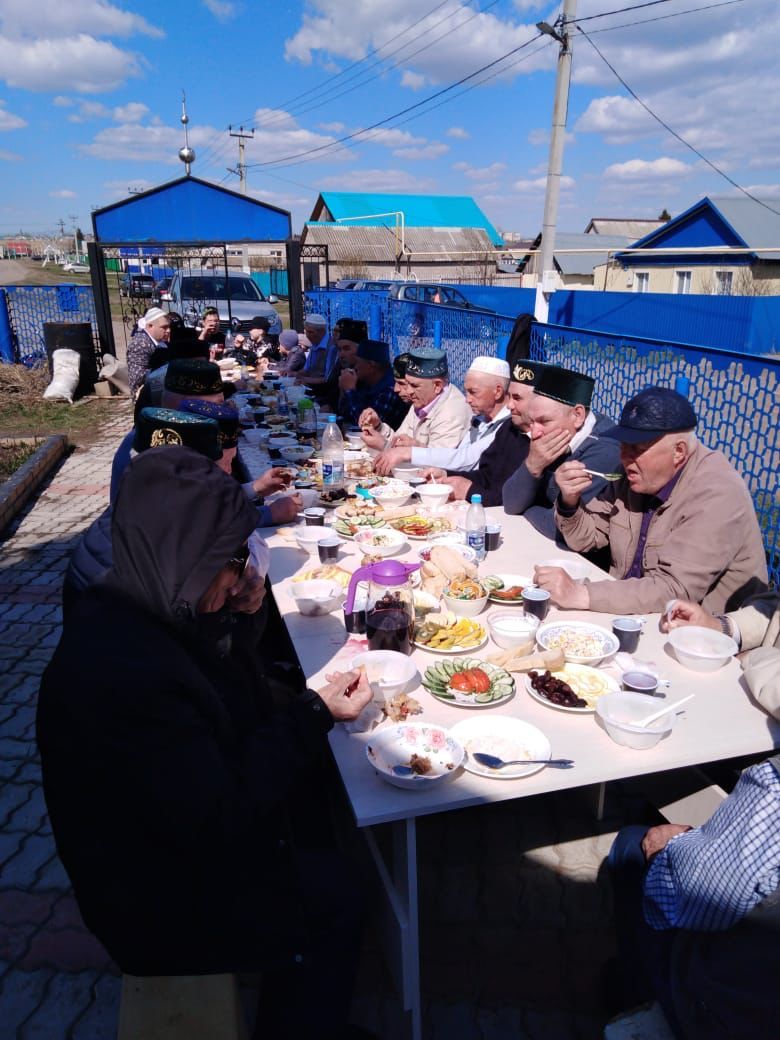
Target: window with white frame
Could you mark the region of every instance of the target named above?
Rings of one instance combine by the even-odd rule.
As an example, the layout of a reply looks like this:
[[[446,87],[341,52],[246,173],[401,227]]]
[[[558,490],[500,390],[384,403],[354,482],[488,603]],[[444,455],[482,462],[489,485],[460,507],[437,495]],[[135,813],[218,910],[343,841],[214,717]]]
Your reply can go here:
[[[715,271],[715,294],[720,295],[731,295],[733,283],[733,272],[729,271]]]
[[[691,292],[692,272],[690,271],[676,271],[676,294],[688,294]]]
[[[636,272],[634,283],[634,291],[640,293],[649,292],[649,280],[650,276],[649,272]]]

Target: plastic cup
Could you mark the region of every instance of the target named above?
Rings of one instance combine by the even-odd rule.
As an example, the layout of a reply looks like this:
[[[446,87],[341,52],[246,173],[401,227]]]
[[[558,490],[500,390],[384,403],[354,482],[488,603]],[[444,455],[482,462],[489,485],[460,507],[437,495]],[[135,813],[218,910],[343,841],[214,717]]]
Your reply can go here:
[[[324,526],[326,509],[319,507],[312,507],[304,509],[303,514],[306,525],[311,526]]]
[[[318,552],[320,561],[324,564],[328,563],[332,563],[337,560],[340,544],[340,540],[336,538],[322,540],[318,544]]]
[[[485,531],[485,547],[486,551],[493,551],[499,548],[501,537],[501,525],[497,524],[487,524]]]
[[[614,634],[618,640],[620,651],[631,654],[637,650],[642,628],[642,622],[636,618],[628,617],[618,617],[613,620],[612,629]]]
[[[653,674],[638,669],[625,672],[622,677],[622,682],[624,689],[628,691],[652,695],[656,692],[658,685],[658,679]]]
[[[540,622],[544,621],[548,613],[550,605],[550,594],[548,590],[534,587],[524,589],[522,595],[524,612],[538,618]]]

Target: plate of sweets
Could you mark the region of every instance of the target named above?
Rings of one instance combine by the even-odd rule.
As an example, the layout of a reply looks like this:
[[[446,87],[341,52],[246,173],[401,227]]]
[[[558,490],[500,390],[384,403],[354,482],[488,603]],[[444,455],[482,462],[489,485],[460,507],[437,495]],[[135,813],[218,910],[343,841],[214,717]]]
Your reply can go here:
[[[524,677],[525,686],[531,697],[547,707],[575,714],[593,714],[598,700],[605,694],[620,691],[620,685],[616,680],[606,673],[590,666],[566,663],[562,669],[554,671],[530,671]]]

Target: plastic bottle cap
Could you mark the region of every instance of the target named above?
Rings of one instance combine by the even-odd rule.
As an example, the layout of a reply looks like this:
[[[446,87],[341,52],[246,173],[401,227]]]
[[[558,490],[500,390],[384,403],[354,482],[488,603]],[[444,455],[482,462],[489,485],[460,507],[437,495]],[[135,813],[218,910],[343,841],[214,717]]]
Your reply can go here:
[[[337,416],[332,414],[326,417],[326,421],[330,423],[330,422],[335,423],[337,420]]]
[[[474,494],[471,499],[471,504],[482,504],[482,498],[481,494]]]

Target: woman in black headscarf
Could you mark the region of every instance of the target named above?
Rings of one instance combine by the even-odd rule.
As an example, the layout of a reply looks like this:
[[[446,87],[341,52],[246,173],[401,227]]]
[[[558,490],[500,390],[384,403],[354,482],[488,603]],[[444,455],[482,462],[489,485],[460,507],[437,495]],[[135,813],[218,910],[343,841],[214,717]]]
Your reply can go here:
[[[127,468],[113,513],[113,570],[77,600],[40,688],[37,725],[45,794],[60,857],[70,877],[85,921],[125,972],[141,975],[214,973],[260,967],[274,984],[277,1008],[263,1008],[278,1037],[341,1036],[349,998],[349,966],[356,958],[358,921],[355,903],[332,886],[352,873],[328,850],[314,855],[294,850],[290,807],[300,785],[317,781],[333,719],[354,717],[372,696],[364,678],[348,698],[344,693],[359,675],[346,672],[319,692],[292,689],[281,706],[266,693],[261,662],[243,647],[240,657],[225,647],[220,617],[241,569],[257,515],[238,485],[206,458],[187,448],[163,447],[140,454]],[[335,948],[339,985],[334,984],[330,959]],[[317,1014],[314,1032],[305,1015]],[[299,999],[301,988],[314,999]]]

